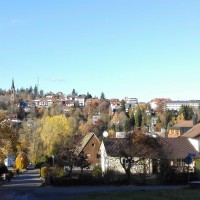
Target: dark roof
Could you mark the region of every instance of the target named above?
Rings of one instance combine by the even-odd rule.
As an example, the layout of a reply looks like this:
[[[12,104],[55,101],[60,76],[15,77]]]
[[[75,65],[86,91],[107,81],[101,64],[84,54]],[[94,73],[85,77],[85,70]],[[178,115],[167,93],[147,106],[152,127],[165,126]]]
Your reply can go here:
[[[176,159],[181,159],[185,158],[188,154],[189,153],[195,153],[198,158],[200,157],[199,153],[190,142],[188,138],[184,138],[180,137],[178,138],[159,138],[160,141],[163,146],[164,150],[164,151],[169,158]]]
[[[112,157],[119,157],[121,153],[121,149],[127,148],[130,143],[130,140],[127,138],[107,138],[103,140],[107,155],[111,156]]]
[[[180,138],[158,138],[158,139],[163,147],[164,153],[169,157],[167,158],[176,159],[183,159],[190,153],[196,154],[196,156],[200,158],[199,153],[193,146],[190,142],[188,138],[182,138],[178,137]],[[113,157],[120,157],[121,151],[122,149],[126,148],[131,144],[129,139],[127,138],[108,138],[110,139],[105,139],[103,140],[107,155]],[[152,154],[153,157],[156,158],[156,151],[154,155]]]

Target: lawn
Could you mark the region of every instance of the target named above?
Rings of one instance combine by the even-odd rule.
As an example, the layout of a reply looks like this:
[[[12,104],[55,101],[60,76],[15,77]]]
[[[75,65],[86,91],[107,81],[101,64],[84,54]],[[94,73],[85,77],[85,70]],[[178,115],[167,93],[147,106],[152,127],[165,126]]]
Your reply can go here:
[[[122,199],[129,200],[191,200],[189,199],[195,200],[199,200],[200,198],[200,190],[190,189],[183,189],[179,190],[175,190],[149,191],[140,191],[112,192],[106,192],[96,193],[84,195],[79,196],[69,199],[72,200],[119,200],[124,200]]]

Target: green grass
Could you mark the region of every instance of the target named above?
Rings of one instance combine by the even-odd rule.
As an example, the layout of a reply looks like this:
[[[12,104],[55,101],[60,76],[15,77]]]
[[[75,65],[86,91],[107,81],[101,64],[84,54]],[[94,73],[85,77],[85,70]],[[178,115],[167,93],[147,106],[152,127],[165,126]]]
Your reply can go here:
[[[188,189],[182,189],[180,190],[176,190],[148,191],[133,191],[113,192],[107,192],[95,193],[84,195],[78,196],[70,199],[73,200],[120,200],[124,200],[122,199],[129,200],[191,200],[199,200],[200,198],[200,190]]]

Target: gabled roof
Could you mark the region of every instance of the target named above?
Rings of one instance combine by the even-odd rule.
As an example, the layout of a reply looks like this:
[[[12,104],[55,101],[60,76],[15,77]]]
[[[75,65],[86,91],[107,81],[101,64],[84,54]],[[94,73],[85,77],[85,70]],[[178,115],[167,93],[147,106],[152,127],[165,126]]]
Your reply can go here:
[[[127,138],[107,138],[103,140],[107,155],[113,157],[119,157],[121,153],[121,149],[127,148],[130,143],[130,140]]]
[[[160,138],[160,141],[163,146],[164,150],[164,151],[169,158],[177,159],[181,159],[185,158],[188,154],[189,153],[197,154],[196,155],[196,157],[200,157],[199,153],[190,142],[188,138],[184,138],[181,137],[177,138]]]
[[[182,135],[180,136],[183,137],[191,138],[195,138],[199,136],[200,136],[200,123],[197,124],[185,133]]]
[[[183,127],[181,128],[186,127],[193,127],[193,120],[185,120],[181,122],[174,125],[174,127],[181,127],[179,128]]]
[[[199,156],[200,158],[199,153],[193,146],[190,142],[188,138],[156,138],[159,140],[163,147],[164,152],[168,158],[175,159],[184,159],[188,154],[189,153],[193,153],[197,155],[198,158]],[[129,139],[127,138],[112,138],[108,139],[105,139],[103,140],[107,155],[113,157],[120,157],[121,151],[121,149],[127,148],[129,144],[130,145],[131,144]],[[156,158],[156,151],[154,155],[152,154],[153,157]]]
[[[80,153],[88,143],[94,135],[95,137],[97,136],[93,133],[87,133],[81,140],[81,141],[78,146],[77,146],[75,150],[75,154],[79,155]]]

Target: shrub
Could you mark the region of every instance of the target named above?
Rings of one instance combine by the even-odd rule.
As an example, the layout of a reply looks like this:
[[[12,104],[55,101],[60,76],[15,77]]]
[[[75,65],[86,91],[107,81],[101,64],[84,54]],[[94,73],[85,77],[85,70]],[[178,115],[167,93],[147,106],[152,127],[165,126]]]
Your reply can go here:
[[[55,168],[54,166],[53,172],[51,174],[55,177],[61,177],[65,175],[64,169],[60,167],[56,166]]]
[[[29,164],[29,161],[27,156],[24,152],[20,152],[17,157],[16,160],[16,168],[19,169],[26,169]]]
[[[47,166],[43,166],[40,170],[40,174],[42,178],[44,178],[48,176],[50,171],[49,167]]]
[[[0,176],[5,173],[8,173],[9,172],[7,166],[5,164],[1,163],[0,166]]]
[[[102,175],[102,170],[100,165],[96,165],[96,167],[95,165],[92,171],[92,175],[95,177],[101,177]]]

